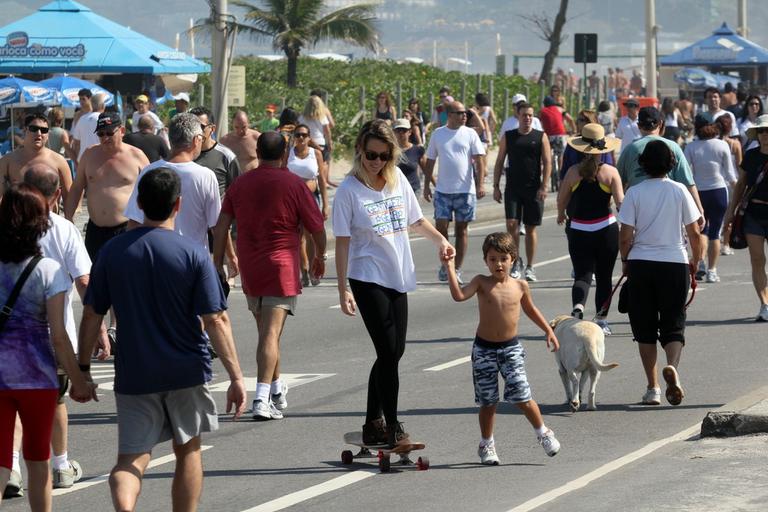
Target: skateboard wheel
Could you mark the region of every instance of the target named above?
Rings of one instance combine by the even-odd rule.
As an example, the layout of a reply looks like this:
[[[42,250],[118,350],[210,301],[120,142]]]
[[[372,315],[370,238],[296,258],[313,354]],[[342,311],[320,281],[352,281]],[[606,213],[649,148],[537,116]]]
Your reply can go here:
[[[384,456],[379,459],[379,466],[380,472],[385,473],[391,472],[390,471],[390,458],[386,456]]]
[[[417,466],[418,470],[428,470],[430,466],[430,463],[428,457],[424,456],[418,458],[417,462]]]
[[[344,450],[341,454],[341,460],[343,464],[348,465],[352,464],[354,459],[354,457],[352,451],[348,450]]]

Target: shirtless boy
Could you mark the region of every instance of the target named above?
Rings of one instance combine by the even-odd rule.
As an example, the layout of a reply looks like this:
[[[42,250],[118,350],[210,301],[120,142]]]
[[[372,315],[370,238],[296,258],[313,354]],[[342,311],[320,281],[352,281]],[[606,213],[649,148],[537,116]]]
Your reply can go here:
[[[228,133],[218,141],[234,152],[237,158],[242,173],[255,169],[258,165],[258,159],[256,151],[257,141],[260,135],[259,131],[250,128],[247,114],[243,111],[237,111],[233,117],[233,127],[234,131]]]
[[[96,130],[100,143],[87,149],[81,158],[76,177],[68,198],[65,202],[65,217],[71,221],[86,188],[88,192],[87,204],[89,217],[85,237],[85,244],[91,260],[95,262],[101,247],[112,238],[126,230],[128,220],[123,214],[139,173],[149,162],[143,152],[137,148],[122,142],[124,131],[119,115],[114,112],[105,112],[99,115]]]
[[[55,169],[59,176],[61,195],[65,200],[72,185],[72,176],[68,165],[64,157],[46,147],[49,129],[49,121],[42,113],[34,113],[26,116],[24,122],[25,128],[23,146],[16,149],[12,152],[7,154],[0,159],[0,195],[4,192],[6,185],[21,183],[26,170],[35,165],[42,165]]]
[[[450,291],[455,302],[465,301],[478,294],[479,322],[472,352],[473,378],[475,389],[475,401],[480,406],[479,419],[482,438],[478,450],[482,465],[499,465],[493,435],[496,407],[499,401],[498,374],[502,375],[505,382],[504,401],[516,404],[534,428],[539,442],[549,457],[556,455],[560,449],[560,445],[551,429],[545,426],[538,405],[532,398],[524,367],[525,352],[517,337],[519,319],[521,310],[546,333],[546,346],[552,351],[559,350],[559,343],[551,327],[533,303],[530,288],[526,281],[513,279],[509,275],[510,269],[517,256],[517,249],[510,234],[501,231],[487,236],[483,244],[484,259],[491,275],[477,275],[464,287],[460,286],[456,277],[455,264],[452,258],[446,261]]]

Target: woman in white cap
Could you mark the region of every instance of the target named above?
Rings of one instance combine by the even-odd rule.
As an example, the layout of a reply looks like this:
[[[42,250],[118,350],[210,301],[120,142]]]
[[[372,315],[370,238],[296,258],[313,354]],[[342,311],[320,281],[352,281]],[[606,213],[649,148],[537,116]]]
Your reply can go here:
[[[585,156],[581,162],[570,167],[562,181],[558,196],[558,225],[566,222],[569,252],[574,270],[574,282],[572,288],[572,316],[582,319],[593,274],[596,282],[595,303],[595,321],[603,330],[605,334],[611,334],[606,318],[607,310],[604,306],[610,297],[612,286],[612,276],[619,248],[619,229],[611,207],[611,199],[618,209],[624,198],[622,183],[617,168],[601,161],[601,156],[616,149],[621,142],[614,138],[606,138],[602,124],[590,123],[584,126],[580,136],[569,139],[568,145]]]
[[[741,164],[740,177],[734,188],[734,192],[726,214],[725,225],[730,224],[737,208],[743,200],[748,195],[744,219],[744,230],[749,251],[752,270],[752,280],[760,302],[760,309],[755,321],[768,322],[768,279],[765,268],[766,263],[765,244],[768,237],[768,114],[758,117],[755,124],[746,131],[748,139],[758,139],[759,147],[747,151]]]

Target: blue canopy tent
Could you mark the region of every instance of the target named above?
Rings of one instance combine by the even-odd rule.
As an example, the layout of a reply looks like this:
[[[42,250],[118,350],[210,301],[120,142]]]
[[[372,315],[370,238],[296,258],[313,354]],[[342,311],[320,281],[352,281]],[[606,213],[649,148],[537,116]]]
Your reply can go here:
[[[743,79],[750,80],[754,83],[765,83],[766,71],[768,64],[768,50],[734,33],[724,22],[721,27],[714,31],[712,35],[685,48],[660,59],[660,66],[699,67],[707,68],[711,72],[718,72],[737,71]]]
[[[153,75],[168,74],[189,74],[210,72],[210,65],[193,58],[94,13],[88,7],[71,0],[55,0],[32,14],[0,29],[0,74],[43,73],[96,74],[123,73]]]

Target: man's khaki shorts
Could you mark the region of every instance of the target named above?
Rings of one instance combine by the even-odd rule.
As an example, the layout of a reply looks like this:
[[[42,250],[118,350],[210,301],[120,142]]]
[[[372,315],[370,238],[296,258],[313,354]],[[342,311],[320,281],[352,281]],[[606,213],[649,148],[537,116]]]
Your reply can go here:
[[[218,417],[215,403],[206,383],[197,386],[164,392],[135,395],[115,393],[118,425],[118,454],[151,453],[154,446],[162,442],[172,439],[179,445],[185,444],[202,433],[218,430]]]
[[[254,313],[259,313],[263,307],[279,308],[287,310],[289,315],[294,315],[297,307],[297,296],[288,296],[284,297],[272,296],[258,296],[254,297],[250,296],[246,296],[248,307],[248,309]]]

